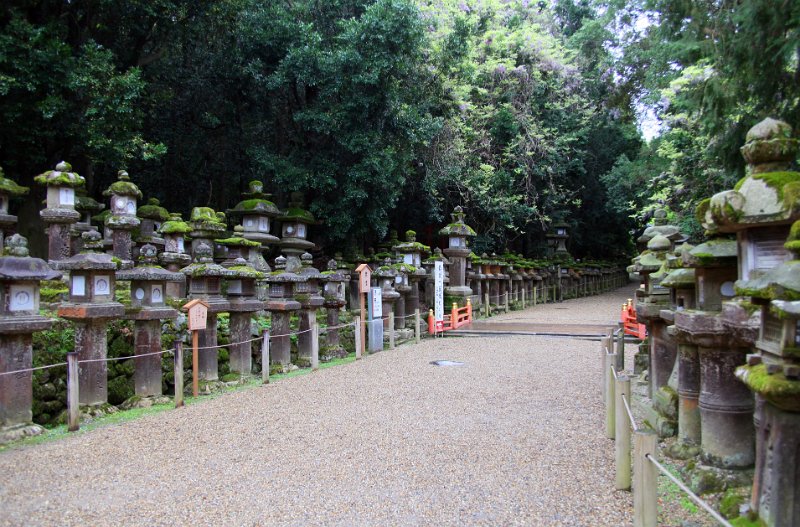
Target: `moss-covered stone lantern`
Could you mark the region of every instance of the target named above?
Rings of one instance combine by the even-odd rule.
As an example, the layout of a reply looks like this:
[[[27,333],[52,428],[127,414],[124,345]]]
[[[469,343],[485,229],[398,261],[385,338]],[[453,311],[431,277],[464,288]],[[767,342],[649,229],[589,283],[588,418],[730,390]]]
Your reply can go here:
[[[102,194],[110,198],[110,209],[111,213],[104,222],[111,232],[113,246],[112,251],[113,255],[121,261],[123,266],[133,266],[132,253],[133,246],[132,231],[140,226],[141,221],[137,215],[138,200],[142,198],[142,193],[132,181],[126,171],[120,170],[118,174],[118,179]]]
[[[737,282],[737,292],[749,296],[761,310],[761,325],[756,345],[756,353],[748,356],[747,364],[739,367],[735,373],[756,396],[756,465],[751,506],[768,526],[796,525],[800,520],[800,406],[800,221],[795,221],[785,246],[793,254],[793,258],[760,276],[751,280]]]
[[[21,186],[9,178],[6,178],[2,167],[0,167],[0,247],[4,247],[4,241],[6,236],[10,235],[17,222],[17,217],[9,213],[9,201],[13,197],[26,195],[29,191],[28,187]]]
[[[141,221],[139,232],[136,240],[137,244],[149,244],[155,246],[159,254],[165,250],[165,240],[161,235],[160,230],[162,225],[171,219],[168,211],[160,205],[160,201],[155,198],[149,198],[146,204],[138,208],[137,215]]]
[[[82,251],[82,233],[92,230],[96,230],[92,223],[92,218],[105,209],[105,205],[88,196],[86,189],[83,187],[76,189],[75,202],[75,207],[81,217],[80,220],[71,227],[71,253],[76,254]]]
[[[203,240],[194,246],[194,263],[180,270],[187,277],[188,299],[202,299],[208,304],[207,321],[206,329],[199,331],[198,340],[199,348],[198,373],[199,379],[205,383],[207,388],[219,380],[217,326],[219,313],[228,312],[231,303],[222,296],[222,279],[234,278],[234,273],[222,266],[214,263],[213,258],[214,252],[210,242]]]
[[[320,287],[321,273],[313,265],[313,256],[308,252],[302,254],[301,259],[302,267],[299,274],[305,281],[295,283],[295,292],[294,297],[301,305],[299,317],[298,352],[297,365],[303,367],[311,366],[312,353],[314,334],[311,330],[316,324],[316,310],[323,305],[324,299],[320,294]]]
[[[569,237],[568,230],[570,225],[560,218],[559,217],[549,228],[545,235],[548,241],[548,245],[551,247],[554,254],[567,254],[566,242]]]
[[[180,214],[176,213],[172,213],[167,221],[162,224],[158,231],[163,237],[164,241],[164,251],[159,255],[159,259],[162,265],[172,272],[177,272],[191,263],[192,257],[186,250],[186,244],[185,237],[191,230],[189,224],[183,221]],[[182,298],[186,296],[186,287],[185,283],[175,282],[167,282],[167,296],[171,298]]]
[[[347,357],[347,353],[340,342],[339,323],[339,310],[346,305],[346,285],[350,278],[349,271],[345,268],[340,268],[336,260],[332,259],[327,262],[327,270],[321,273],[321,279],[323,283],[323,290],[324,306],[326,310],[326,319],[327,327],[325,345],[320,350],[320,360],[324,362],[337,358]]]
[[[397,270],[392,264],[392,260],[388,258],[384,260],[383,265],[377,268],[372,275],[381,289],[382,297],[382,311],[384,319],[383,322],[384,329],[389,329],[389,314],[395,312],[395,306],[401,295],[395,288],[395,282],[398,276]]]
[[[304,209],[304,197],[302,192],[293,192],[287,209],[279,218],[282,224],[281,249],[287,258],[287,271],[296,272],[301,269],[300,255],[305,252],[313,250],[315,245],[307,239],[309,226],[315,223],[315,218],[310,212]]]
[[[230,318],[230,354],[230,369],[232,374],[240,376],[249,376],[252,372],[252,344],[248,341],[252,339],[252,333],[251,322],[253,314],[266,308],[266,303],[259,300],[256,295],[256,282],[264,277],[264,274],[258,271],[251,266],[245,256],[249,251],[261,247],[259,242],[236,236],[228,239],[217,240],[217,243],[225,247],[227,251],[226,260],[220,264],[233,274],[226,279]]]
[[[32,423],[32,371],[25,371],[32,367],[32,333],[50,328],[54,320],[39,315],[39,293],[40,281],[58,279],[62,274],[51,269],[42,259],[29,257],[26,239],[17,233],[5,239],[6,248],[0,260],[0,445],[27,436],[36,435],[44,431],[41,427]],[[13,376],[6,373],[18,371]]]
[[[239,202],[234,208],[227,211],[228,216],[241,218],[241,225],[243,229],[241,236],[249,240],[258,242],[265,251],[269,246],[280,242],[279,238],[270,233],[272,220],[282,213],[270,199],[270,194],[263,192],[263,182],[256,180],[249,182],[249,192],[243,193],[243,201]]]
[[[94,230],[82,234],[84,251],[60,263],[60,268],[70,271],[68,301],[61,304],[58,309],[58,315],[73,322],[75,326],[75,347],[79,361],[92,361],[81,364],[79,376],[79,403],[83,406],[87,406],[92,414],[101,414],[110,409],[108,405],[107,374],[107,339],[106,335],[108,323],[111,319],[120,318],[125,314],[125,307],[115,300],[116,271],[117,265],[112,256],[102,252],[102,243],[100,234]]]
[[[275,259],[275,270],[267,276],[266,280],[269,284],[269,297],[266,309],[271,312],[271,344],[270,353],[272,364],[281,364],[284,369],[288,368],[291,362],[290,336],[289,338],[291,312],[299,310],[302,304],[293,298],[294,285],[306,279],[294,273],[287,271],[286,266],[287,261],[285,257],[280,256]]]
[[[416,241],[416,231],[409,230],[405,232],[406,237],[406,241],[395,245],[393,249],[402,259],[402,263],[408,266],[413,266],[414,270],[409,267],[405,269],[408,281],[408,285],[410,289],[406,295],[405,305],[406,311],[412,313],[420,308],[420,297],[419,284],[426,279],[426,273],[422,265],[423,258],[430,253],[430,247],[421,243]]]
[[[224,237],[227,229],[226,223],[225,214],[221,212],[217,212],[208,207],[194,207],[191,212],[188,224],[191,229],[189,233],[192,240],[192,254],[197,257],[196,250],[199,245],[204,244],[214,248],[214,240],[219,239]]]
[[[472,295],[472,289],[466,286],[466,259],[470,252],[467,239],[476,236],[474,229],[464,223],[465,214],[460,206],[457,206],[451,215],[452,222],[439,231],[439,235],[448,237],[449,241],[448,248],[443,250],[449,261],[450,284],[445,290],[445,305],[450,306],[453,302],[462,305],[466,305],[466,299]]]
[[[56,165],[55,169],[43,173],[33,178],[36,183],[47,187],[47,195],[46,208],[40,211],[40,216],[47,227],[49,240],[48,247],[48,260],[53,263],[70,257],[70,226],[80,220],[80,213],[75,210],[75,189],[84,185],[85,181],[83,177],[73,171],[69,163],[62,161]]]
[[[119,280],[130,281],[130,307],[126,308],[125,318],[134,321],[134,347],[135,351],[134,374],[135,397],[122,405],[126,407],[146,406],[167,401],[162,392],[162,356],[156,353],[162,350],[161,332],[161,320],[175,320],[179,313],[165,303],[167,292],[167,282],[185,282],[185,276],[181,273],[168,271],[158,265],[157,249],[154,245],[145,244],[140,247],[137,265],[130,269],[118,271],[115,277]]]

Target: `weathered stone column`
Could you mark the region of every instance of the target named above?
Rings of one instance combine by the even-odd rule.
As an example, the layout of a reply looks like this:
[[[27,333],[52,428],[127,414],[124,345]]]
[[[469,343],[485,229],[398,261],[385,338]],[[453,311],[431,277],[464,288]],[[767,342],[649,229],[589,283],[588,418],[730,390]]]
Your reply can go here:
[[[299,274],[305,281],[295,282],[295,291],[294,298],[300,303],[298,344],[298,354],[297,365],[303,367],[310,367],[312,363],[312,354],[314,334],[311,330],[316,324],[316,311],[324,302],[324,298],[320,295],[319,282],[321,275],[312,265],[312,257],[310,253],[304,253],[301,257],[302,268]]]
[[[290,331],[290,313],[300,309],[300,303],[292,298],[294,285],[304,280],[300,275],[286,271],[287,259],[280,255],[275,261],[275,270],[266,279],[270,286],[267,308],[271,315],[271,337],[270,356],[273,364],[280,364],[285,368],[291,364],[291,358],[290,339],[288,335]]]
[[[60,278],[60,273],[53,271],[42,259],[28,257],[27,240],[18,234],[6,238],[6,251],[0,259],[0,373],[19,372],[11,375],[0,375],[0,445],[26,436],[36,435],[44,431],[41,427],[32,423],[32,372],[26,370],[32,368],[32,332],[50,329],[53,320],[39,315],[39,281]]]
[[[326,321],[327,325],[325,345],[320,350],[320,360],[326,362],[334,358],[344,358],[347,354],[340,342],[339,325],[339,311],[346,303],[345,285],[349,279],[348,273],[338,267],[336,260],[331,259],[328,263],[326,272],[321,273],[321,279],[324,284],[323,294],[326,311]]]

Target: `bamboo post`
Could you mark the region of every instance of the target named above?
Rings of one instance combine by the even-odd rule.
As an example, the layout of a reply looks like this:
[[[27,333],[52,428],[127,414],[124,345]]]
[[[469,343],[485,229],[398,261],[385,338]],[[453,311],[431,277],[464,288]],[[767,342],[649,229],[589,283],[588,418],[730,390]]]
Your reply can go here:
[[[270,368],[270,340],[269,331],[265,329],[262,333],[262,346],[261,350],[262,370],[262,384],[269,384]]]
[[[315,322],[311,329],[312,336],[311,339],[311,343],[312,347],[311,352],[311,367],[312,371],[317,371],[319,368],[319,325],[315,320]]]
[[[395,325],[394,312],[390,311],[388,315],[388,321],[389,343],[389,349],[395,349],[395,338],[394,323]]]
[[[606,417],[606,436],[610,439],[615,439],[615,379],[613,369],[615,361],[615,354],[607,354],[606,357],[605,369],[607,378]]]
[[[647,459],[647,455],[654,456],[656,451],[656,444],[657,436],[651,431],[637,431],[634,435],[634,469],[633,473],[634,521],[634,527],[657,527],[657,502],[656,467]]]
[[[421,338],[421,319],[420,312],[419,308],[416,308],[414,313],[415,327],[414,326],[415,334],[415,343],[419,345]]]
[[[630,401],[630,378],[625,375],[620,375],[617,379],[615,389],[615,422],[616,426],[615,441],[616,490],[630,490],[631,486],[631,424],[623,401],[623,397]]]
[[[73,432],[79,430],[79,375],[78,352],[67,352],[67,398],[68,420],[68,431]]]
[[[174,359],[174,399],[175,407],[178,408],[184,406],[184,381],[183,358],[183,343],[179,340],[175,344]]]
[[[361,328],[362,321],[360,316],[355,316],[354,319],[355,328],[354,330],[355,350],[356,360],[362,359],[362,340],[363,334]]]

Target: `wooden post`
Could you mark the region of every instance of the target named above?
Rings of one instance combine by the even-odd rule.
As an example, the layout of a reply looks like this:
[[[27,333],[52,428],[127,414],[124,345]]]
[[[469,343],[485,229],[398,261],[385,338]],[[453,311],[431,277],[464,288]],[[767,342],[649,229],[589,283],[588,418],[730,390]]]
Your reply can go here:
[[[192,353],[192,369],[193,379],[192,383],[193,389],[193,397],[198,397],[199,391],[199,362],[198,341],[199,337],[198,330],[192,330],[192,344],[193,348]]]
[[[420,312],[419,308],[416,308],[414,313],[415,317],[415,328],[414,326],[415,334],[415,343],[419,345],[421,338],[421,321]]]
[[[311,367],[312,371],[317,371],[319,368],[319,326],[316,320],[314,324],[311,328],[311,343],[312,347],[311,352]]]
[[[364,322],[366,319],[366,308],[365,304],[366,298],[366,294],[359,293],[360,303],[360,317],[356,317],[356,320],[358,320],[357,329],[359,333],[358,346],[356,350],[356,359],[360,359],[363,355],[365,351],[366,335],[366,325]]]
[[[630,402],[630,378],[625,375],[621,375],[617,378],[615,390],[615,423],[616,427],[615,436],[615,458],[616,476],[615,481],[617,490],[630,490],[631,486],[631,424],[623,400],[623,396]]]
[[[489,318],[491,310],[490,307],[490,296],[488,291],[487,291],[484,296],[484,306],[485,318]],[[488,289],[488,284],[487,287]]]
[[[67,398],[68,420],[68,431],[73,432],[79,430],[79,375],[78,352],[67,352]]]
[[[431,309],[429,309],[428,320],[428,330],[429,334],[434,335],[435,333],[435,320],[434,311]]]
[[[388,315],[388,319],[389,345],[389,349],[395,349],[395,337],[394,324],[395,326],[394,312],[390,311]]]
[[[363,341],[364,335],[361,328],[362,324],[362,320],[360,316],[354,316],[355,331],[354,329],[355,350],[356,360],[360,360],[362,357],[363,345]]]
[[[633,473],[634,521],[634,527],[657,527],[657,502],[656,467],[647,459],[647,455],[654,456],[656,452],[656,445],[657,437],[652,431],[637,431],[634,435],[634,469]]]
[[[606,416],[606,436],[610,439],[615,439],[615,381],[614,372],[612,371],[615,361],[615,354],[607,354],[605,368],[607,379]]]
[[[457,329],[458,325],[458,307],[457,303],[452,303],[451,310],[451,328],[453,329]]]
[[[174,399],[175,407],[178,408],[184,406],[184,381],[183,358],[183,343],[179,340],[175,344],[174,359]]]
[[[508,291],[506,291],[505,296],[504,310],[507,314],[509,311],[510,300],[509,296],[510,296]]]
[[[521,306],[524,311],[525,307],[525,299],[526,293],[524,285],[523,286],[521,290],[521,300],[522,306]]]
[[[471,327],[473,319],[473,310],[470,298],[467,298],[467,322],[470,327]]]
[[[535,307],[537,304],[537,288],[535,284],[532,289],[532,294],[533,306]]]
[[[262,384],[269,384],[270,368],[270,342],[269,331],[265,329],[262,333],[262,346],[261,350],[262,370]]]
[[[625,370],[625,362],[624,339],[624,330],[620,324],[617,334],[615,345],[615,351],[617,355],[617,370]]]

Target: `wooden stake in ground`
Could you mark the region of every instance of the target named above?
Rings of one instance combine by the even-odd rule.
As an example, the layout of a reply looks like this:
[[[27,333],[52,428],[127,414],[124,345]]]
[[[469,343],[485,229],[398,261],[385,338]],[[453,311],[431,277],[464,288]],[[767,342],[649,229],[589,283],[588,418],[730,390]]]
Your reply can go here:
[[[208,304],[204,301],[200,299],[193,299],[183,306],[183,310],[187,311],[187,322],[188,328],[192,333],[193,391],[193,396],[197,397],[199,393],[199,359],[198,342],[199,338],[198,331],[206,329],[207,324]]]

